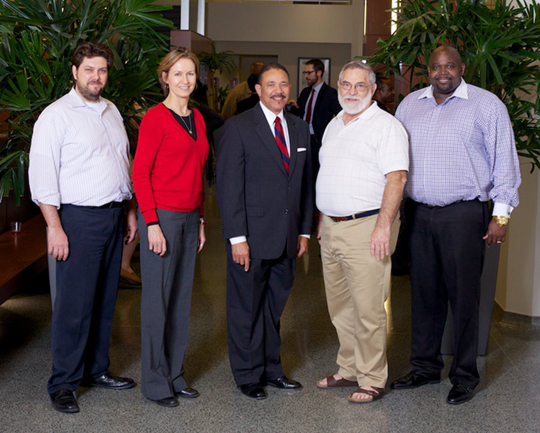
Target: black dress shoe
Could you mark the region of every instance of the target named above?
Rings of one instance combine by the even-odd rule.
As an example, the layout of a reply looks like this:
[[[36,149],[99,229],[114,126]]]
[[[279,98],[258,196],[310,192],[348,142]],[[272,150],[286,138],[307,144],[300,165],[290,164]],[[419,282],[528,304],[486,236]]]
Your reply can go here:
[[[95,387],[99,387],[109,389],[121,390],[126,389],[133,388],[136,384],[133,379],[115,376],[109,373],[107,373],[95,378],[91,379],[85,382],[85,386]]]
[[[433,376],[429,377],[423,376],[416,374],[413,370],[406,375],[396,380],[391,383],[391,389],[410,389],[417,388],[424,385],[440,383],[440,376]]]
[[[180,391],[176,392],[175,393],[176,396],[182,398],[196,398],[200,396],[200,394],[197,390],[190,387],[186,387],[186,388]]]
[[[250,398],[261,400],[266,398],[266,393],[263,387],[258,383],[254,383],[256,384],[247,384],[241,385],[238,387],[242,393],[244,395]]]
[[[455,384],[450,391],[447,398],[447,403],[449,404],[456,405],[464,403],[472,399],[473,397],[473,389],[468,386],[460,384]]]
[[[292,389],[301,389],[302,385],[298,382],[294,380],[290,379],[285,376],[276,379],[268,380],[266,381],[268,385],[275,387],[275,388],[291,390]]]
[[[80,411],[76,398],[72,390],[60,390],[51,394],[50,395],[51,402],[53,408],[58,411],[64,413],[76,413]]]
[[[173,396],[174,397],[169,397],[161,399],[154,400],[152,399],[148,399],[156,403],[161,406],[168,407],[175,407],[179,405],[177,398]]]

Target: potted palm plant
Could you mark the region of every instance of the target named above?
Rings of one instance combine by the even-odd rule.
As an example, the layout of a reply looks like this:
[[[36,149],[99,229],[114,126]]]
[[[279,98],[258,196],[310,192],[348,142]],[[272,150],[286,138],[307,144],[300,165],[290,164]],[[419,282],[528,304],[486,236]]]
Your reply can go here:
[[[141,113],[159,100],[160,92],[156,77],[157,64],[168,50],[168,41],[165,36],[156,32],[154,26],[172,28],[172,23],[158,14],[170,6],[155,6],[153,0],[0,0],[0,111],[9,112],[7,140],[0,144],[0,200],[13,191],[17,205],[24,192],[25,176],[33,126],[42,110],[51,103],[68,92],[71,86],[71,54],[80,43],[88,40],[107,44],[113,51],[115,64],[109,75],[109,82],[104,96],[113,100],[123,116],[130,140],[134,145]]]
[[[496,94],[506,105],[513,123],[518,154],[531,159],[533,169],[540,166],[540,121],[538,117],[540,110],[540,68],[537,62],[540,57],[540,5],[534,0],[528,3],[522,0],[509,1],[499,0],[492,7],[488,7],[485,0],[409,0],[396,10],[398,28],[388,40],[378,40],[379,50],[369,58],[370,63],[385,64],[388,73],[408,78],[412,88],[413,83],[427,83],[427,67],[430,52],[443,42],[458,47],[466,67],[464,79],[469,83],[479,86]]]

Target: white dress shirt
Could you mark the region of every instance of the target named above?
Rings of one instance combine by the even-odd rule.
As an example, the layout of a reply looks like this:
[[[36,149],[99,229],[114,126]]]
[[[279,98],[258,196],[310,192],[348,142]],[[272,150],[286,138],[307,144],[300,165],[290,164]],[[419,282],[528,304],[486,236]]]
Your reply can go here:
[[[109,202],[127,200],[132,197],[129,170],[129,148],[128,139],[120,113],[113,103],[103,98],[96,104],[86,103],[73,88],[70,92],[46,108],[39,117],[34,127],[30,152],[29,181],[33,202],[51,205],[58,207],[62,204],[72,204],[82,206],[100,206]]]

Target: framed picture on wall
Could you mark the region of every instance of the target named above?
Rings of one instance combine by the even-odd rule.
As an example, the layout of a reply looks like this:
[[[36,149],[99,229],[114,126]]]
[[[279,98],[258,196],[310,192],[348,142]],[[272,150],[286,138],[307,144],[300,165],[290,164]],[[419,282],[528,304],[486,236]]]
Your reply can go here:
[[[309,87],[306,80],[304,74],[305,67],[307,62],[313,58],[311,57],[298,57],[298,76],[297,97],[300,93],[305,87]],[[326,84],[330,85],[330,74],[331,58],[318,58],[324,63],[325,69],[324,67],[325,73],[324,71],[323,79]]]

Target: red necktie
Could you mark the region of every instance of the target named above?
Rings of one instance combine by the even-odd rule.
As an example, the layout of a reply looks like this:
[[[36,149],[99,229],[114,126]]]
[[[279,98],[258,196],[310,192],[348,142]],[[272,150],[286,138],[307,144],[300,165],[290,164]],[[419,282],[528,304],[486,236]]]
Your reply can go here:
[[[315,90],[313,87],[312,89],[308,105],[307,110],[305,121],[309,124],[308,125],[311,123],[312,111],[312,105],[314,97],[315,91]]]
[[[287,173],[289,172],[289,154],[287,148],[285,139],[285,135],[279,117],[276,117],[275,122],[274,120],[275,126],[275,136],[276,142],[281,154],[285,168]]]

